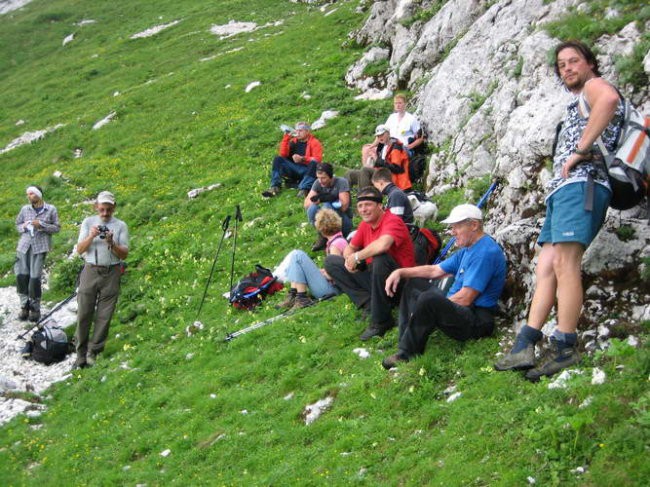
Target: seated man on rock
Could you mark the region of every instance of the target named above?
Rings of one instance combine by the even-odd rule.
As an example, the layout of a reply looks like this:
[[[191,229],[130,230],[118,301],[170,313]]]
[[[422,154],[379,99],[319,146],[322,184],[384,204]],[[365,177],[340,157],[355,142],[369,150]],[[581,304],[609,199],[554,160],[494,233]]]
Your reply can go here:
[[[280,144],[279,155],[275,157],[272,164],[270,188],[262,193],[265,198],[273,197],[279,194],[283,178],[298,181],[298,197],[305,198],[315,180],[316,164],[322,161],[322,155],[323,151],[321,142],[311,134],[310,125],[306,122],[298,122],[295,127],[295,136],[286,130]]]
[[[316,168],[316,180],[313,184],[310,191],[305,198],[304,203],[304,207],[307,213],[309,222],[313,227],[317,215],[321,209],[326,208],[334,210],[342,219],[342,232],[344,237],[348,235],[352,228],[352,216],[350,206],[350,195],[348,182],[343,178],[334,176],[334,170],[332,165],[328,163],[319,163]],[[323,250],[327,242],[327,238],[323,235],[319,233],[317,240],[312,247],[312,251],[316,251]]]
[[[385,332],[394,326],[394,321],[391,313],[392,307],[399,302],[399,289],[391,296],[387,295],[385,289],[385,279],[396,269],[415,265],[414,250],[409,231],[403,221],[398,217],[383,209],[381,193],[375,187],[367,187],[360,190],[357,199],[357,209],[362,221],[342,256],[330,255],[325,259],[325,269],[337,288],[349,296],[353,303],[370,315],[370,324],[360,337],[364,341],[376,336],[383,336]]]
[[[448,224],[459,250],[439,264],[397,269],[386,279],[385,292],[388,296],[394,296],[406,279],[400,304],[398,352],[382,361],[383,368],[389,369],[416,356],[423,354],[429,335],[437,328],[450,337],[462,341],[484,337],[492,334],[494,327],[494,314],[497,309],[497,303],[505,284],[506,270],[506,260],[502,249],[491,237],[484,233],[481,210],[474,205],[464,204],[454,208],[444,223]],[[431,280],[454,275],[454,281],[446,296]]]
[[[386,168],[380,168],[374,172],[371,179],[373,186],[383,194],[387,196],[387,201],[385,207],[393,214],[400,217],[407,224],[413,224],[414,216],[409,199],[404,192],[397,187],[392,181],[391,172]]]
[[[351,170],[345,176],[351,186],[358,185],[360,189],[370,185],[372,176],[375,169],[385,167],[392,173],[392,180],[395,185],[404,191],[410,190],[412,185],[409,173],[409,156],[403,145],[397,139],[391,138],[389,128],[384,125],[378,125],[375,130],[375,141],[371,144],[366,144],[362,149],[362,168],[358,170]]]

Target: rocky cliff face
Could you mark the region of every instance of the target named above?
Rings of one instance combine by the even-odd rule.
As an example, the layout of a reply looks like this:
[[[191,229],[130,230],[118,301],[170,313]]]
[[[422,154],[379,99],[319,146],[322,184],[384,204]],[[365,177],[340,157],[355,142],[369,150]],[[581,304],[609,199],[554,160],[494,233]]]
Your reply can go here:
[[[346,79],[349,85],[362,91],[407,89],[413,93],[411,108],[426,125],[430,142],[439,149],[430,159],[427,189],[433,198],[451,187],[465,186],[468,180],[488,175],[501,178],[503,184],[489,207],[488,229],[506,249],[510,266],[509,283],[504,302],[510,319],[518,323],[524,318],[532,293],[536,257],[534,244],[544,217],[544,183],[551,177],[549,161],[555,128],[570,97],[557,80],[549,61],[549,54],[558,42],[544,30],[544,24],[565,17],[569,8],[588,9],[588,3],[574,0],[503,0],[499,1],[449,0],[428,20],[423,13],[442,2],[422,0],[386,0],[366,3],[370,13],[365,25],[353,35],[357,41],[370,47],[362,59],[349,69]],[[622,325],[650,319],[650,286],[641,279],[644,258],[650,257],[650,231],[645,207],[622,213],[610,209],[605,227],[585,255],[583,263],[586,295],[583,329],[592,342]],[[642,35],[633,22],[616,35],[600,37],[596,46],[604,77],[617,84],[618,76],[613,64],[614,54],[629,54]],[[623,90],[644,113],[650,113],[648,89],[633,93],[623,85]],[[364,66],[382,61],[390,66],[385,76],[373,78],[363,77]],[[650,73],[650,53],[644,60],[645,73]],[[469,200],[476,200],[479,195],[467,194]]]

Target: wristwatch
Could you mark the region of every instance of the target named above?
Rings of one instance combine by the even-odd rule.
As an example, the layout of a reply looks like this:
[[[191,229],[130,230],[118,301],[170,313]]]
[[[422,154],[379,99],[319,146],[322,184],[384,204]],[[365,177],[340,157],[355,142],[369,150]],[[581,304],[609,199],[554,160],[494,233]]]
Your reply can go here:
[[[588,149],[582,149],[576,148],[575,153],[582,156],[589,156],[591,153],[592,152]]]

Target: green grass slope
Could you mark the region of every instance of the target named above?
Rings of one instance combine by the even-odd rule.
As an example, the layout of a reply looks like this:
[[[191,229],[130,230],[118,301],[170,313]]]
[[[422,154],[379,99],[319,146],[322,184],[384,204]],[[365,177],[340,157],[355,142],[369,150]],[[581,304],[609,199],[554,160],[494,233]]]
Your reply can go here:
[[[117,215],[130,225],[132,240],[129,266],[107,348],[95,368],[76,372],[43,398],[48,410],[40,418],[19,417],[0,429],[0,478],[3,485],[524,485],[534,480],[539,485],[642,485],[650,475],[647,463],[650,356],[645,345],[637,350],[618,340],[608,352],[588,359],[566,389],[548,389],[547,382],[531,385],[516,374],[496,374],[490,367],[500,347],[497,338],[461,344],[435,334],[425,355],[390,375],[381,368],[379,359],[396,348],[396,332],[368,345],[371,357],[363,360],[353,353],[364,325],[345,296],[323,303],[225,344],[225,334],[274,315],[275,295],[254,313],[232,310],[220,295],[228,289],[232,238],[226,240],[201,318],[206,328],[188,337],[221,235],[221,222],[240,204],[245,221],[238,226],[236,277],[251,271],[255,263],[273,267],[292,248],[308,248],[314,235],[292,190],[270,201],[261,198],[280,136],[279,124],[316,119],[324,109],[338,110],[341,114],[316,133],[325,145],[325,159],[338,166],[356,167],[360,146],[390,111],[390,102],[356,102],[341,80],[348,65],[361,54],[346,37],[364,21],[354,0],[328,6],[329,16],[316,7],[277,0],[226,0],[217,2],[36,0],[22,10],[0,17],[0,148],[23,133],[65,124],[41,140],[0,155],[0,269],[3,285],[11,285],[15,240],[14,220],[28,184],[43,184],[47,200],[58,206],[63,226],[50,256],[52,301],[71,293],[79,262],[66,260],[76,240],[79,222],[93,211],[86,202],[102,189],[114,190],[119,201]],[[221,40],[208,30],[231,20],[255,22],[265,28]],[[304,407],[326,397],[333,397],[331,408],[312,424],[304,425]],[[132,34],[178,19],[179,23],[150,38],[130,39]],[[186,194],[190,189],[214,183],[223,185],[190,201]],[[601,385],[591,385],[592,368],[604,369],[608,379]],[[91,126],[113,111],[115,119],[97,131]],[[245,87],[255,80],[262,84],[246,94]],[[63,47],[62,40],[73,32],[76,39]],[[462,394],[454,402],[446,401],[453,390]],[[84,19],[96,20],[96,24],[74,25]]]

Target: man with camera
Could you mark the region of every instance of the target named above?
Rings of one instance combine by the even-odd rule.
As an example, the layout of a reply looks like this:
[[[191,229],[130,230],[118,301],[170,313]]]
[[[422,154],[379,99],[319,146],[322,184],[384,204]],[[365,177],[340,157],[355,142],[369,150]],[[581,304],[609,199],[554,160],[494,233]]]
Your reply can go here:
[[[393,297],[386,295],[385,286],[386,279],[396,268],[411,267],[415,265],[414,248],[409,231],[402,219],[383,209],[381,192],[373,187],[367,187],[360,190],[357,199],[357,210],[362,220],[357,231],[344,251],[343,256],[329,255],[325,261],[325,269],[334,282],[335,286],[348,295],[353,303],[370,315],[370,324],[359,338],[364,341],[376,336],[382,336],[393,326],[392,307],[399,303],[399,290]]]
[[[348,182],[343,178],[334,176],[334,170],[332,165],[328,163],[319,163],[316,168],[316,180],[313,184],[310,191],[305,198],[304,205],[310,224],[314,226],[316,215],[321,209],[326,208],[334,210],[342,219],[342,233],[344,237],[348,235],[352,228],[352,215],[350,209],[350,195]],[[319,251],[325,248],[327,240],[324,236],[319,234],[317,239],[312,248],[312,251]]]
[[[41,188],[37,186],[31,186],[25,189],[29,204],[22,207],[16,219],[16,227],[20,237],[18,242],[15,269],[16,279],[21,309],[19,315],[21,321],[28,320],[36,323],[40,320],[41,282],[42,271],[46,255],[52,248],[51,235],[58,232],[60,228],[57,210],[54,206],[44,202]]]
[[[123,263],[128,254],[129,237],[127,224],[113,216],[116,206],[115,196],[106,190],[98,194],[95,205],[96,215],[84,219],[81,225],[76,251],[85,259],[85,264],[80,276],[78,292],[78,322],[75,336],[77,357],[74,368],[83,368],[94,365],[97,356],[104,348],[108,334],[110,322],[118,299]],[[89,339],[91,323],[95,316],[95,323],[92,338]]]

